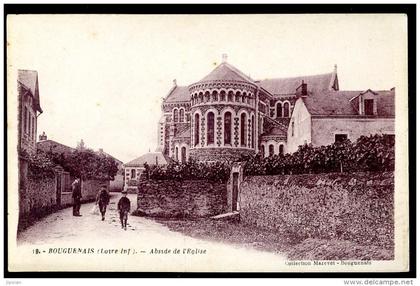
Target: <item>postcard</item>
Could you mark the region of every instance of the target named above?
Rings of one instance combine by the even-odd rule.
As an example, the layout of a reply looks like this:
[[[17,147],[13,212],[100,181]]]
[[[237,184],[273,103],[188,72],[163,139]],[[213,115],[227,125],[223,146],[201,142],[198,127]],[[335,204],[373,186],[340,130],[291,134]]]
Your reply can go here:
[[[8,178],[7,200],[8,270],[14,272],[100,271],[105,272],[260,272],[280,273],[289,272],[409,272],[408,173],[408,115],[407,16],[403,14],[221,14],[217,15],[157,14],[8,14],[7,19],[7,108]]]

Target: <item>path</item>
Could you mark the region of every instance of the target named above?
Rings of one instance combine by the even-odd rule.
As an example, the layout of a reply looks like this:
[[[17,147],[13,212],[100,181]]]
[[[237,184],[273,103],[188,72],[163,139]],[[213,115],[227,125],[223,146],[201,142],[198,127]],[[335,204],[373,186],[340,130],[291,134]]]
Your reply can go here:
[[[284,266],[284,257],[268,253],[225,244],[195,239],[176,232],[172,232],[166,227],[152,220],[141,217],[129,216],[127,230],[121,230],[116,205],[120,195],[115,193],[112,197],[107,213],[105,221],[101,221],[100,216],[89,213],[94,203],[84,204],[81,208],[82,217],[73,217],[71,208],[65,209],[46,217],[27,229],[19,235],[18,246],[14,258],[20,262],[15,266],[20,269],[58,270],[123,271],[174,271],[178,272],[187,271],[277,271]],[[134,210],[136,204],[135,195],[129,195]],[[122,254],[121,248],[130,250],[130,254]],[[33,254],[36,249],[40,250],[41,254]],[[174,249],[178,249],[180,253],[174,253]]]

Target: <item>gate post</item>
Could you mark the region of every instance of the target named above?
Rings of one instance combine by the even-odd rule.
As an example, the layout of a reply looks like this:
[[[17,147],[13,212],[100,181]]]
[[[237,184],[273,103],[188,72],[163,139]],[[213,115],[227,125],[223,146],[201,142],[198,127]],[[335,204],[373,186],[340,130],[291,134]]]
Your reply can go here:
[[[243,170],[242,163],[238,162],[232,166],[232,167],[229,180],[228,182],[227,191],[227,211],[229,212],[240,211],[240,184],[242,183],[243,179]]]

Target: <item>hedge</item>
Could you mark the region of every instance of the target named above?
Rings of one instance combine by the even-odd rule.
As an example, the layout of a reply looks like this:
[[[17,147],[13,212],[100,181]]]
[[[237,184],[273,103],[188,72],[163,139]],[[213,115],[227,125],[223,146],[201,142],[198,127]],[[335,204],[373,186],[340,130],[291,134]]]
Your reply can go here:
[[[348,140],[326,146],[314,147],[310,145],[299,146],[298,151],[291,154],[279,155],[275,155],[263,158],[259,155],[241,158],[245,162],[244,171],[245,175],[263,175],[286,174],[320,173],[341,172],[370,171],[393,171],[395,162],[395,144],[393,136],[383,135],[372,135],[370,136],[361,136],[357,141],[353,143]]]
[[[216,162],[210,163],[198,162],[193,160],[189,160],[188,162],[184,163],[172,162],[165,166],[158,166],[154,165],[150,167],[145,166],[146,172],[149,170],[151,179],[160,180],[166,180],[170,179],[177,180],[187,180],[204,179],[212,181],[227,182],[228,178],[229,179],[231,167],[230,163],[226,162]]]

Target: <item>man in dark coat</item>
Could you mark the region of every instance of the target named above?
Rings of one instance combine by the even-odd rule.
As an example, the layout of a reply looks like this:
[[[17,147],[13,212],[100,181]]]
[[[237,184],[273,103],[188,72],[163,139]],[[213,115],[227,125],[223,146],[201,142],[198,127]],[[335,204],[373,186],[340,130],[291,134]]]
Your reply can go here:
[[[120,216],[121,225],[126,231],[127,227],[128,213],[129,213],[131,205],[130,201],[127,197],[127,190],[123,190],[122,192],[122,196],[119,201],[118,204],[118,209]]]
[[[106,220],[105,219],[105,215],[107,206],[109,204],[110,198],[110,197],[105,186],[102,186],[100,190],[97,195],[96,200],[96,204],[98,204],[100,212],[102,216],[102,221]]]
[[[80,179],[76,178],[72,184],[71,186],[72,188],[73,207],[73,216],[81,216],[80,214],[81,200],[82,196],[81,189]]]

